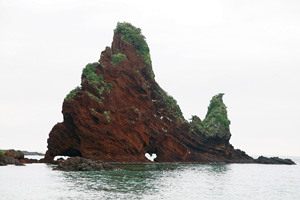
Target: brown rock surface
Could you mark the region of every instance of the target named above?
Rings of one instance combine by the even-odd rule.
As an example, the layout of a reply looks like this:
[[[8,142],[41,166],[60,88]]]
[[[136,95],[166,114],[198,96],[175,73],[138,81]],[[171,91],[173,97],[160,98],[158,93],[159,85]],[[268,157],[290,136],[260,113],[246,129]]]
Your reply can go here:
[[[235,150],[229,142],[230,134],[226,108],[222,107],[222,114],[226,114],[225,120],[213,117],[213,110],[209,110],[207,117],[202,122],[197,116],[193,116],[193,121],[189,123],[183,117],[180,109],[175,100],[166,93],[156,82],[153,75],[150,57],[145,57],[133,42],[128,42],[122,33],[115,32],[111,48],[107,47],[101,54],[99,63],[89,64],[83,71],[81,86],[70,93],[64,100],[62,113],[64,117],[64,121],[55,125],[49,134],[48,149],[44,159],[50,161],[57,155],[73,156],[80,156],[91,159],[113,162],[148,162],[144,153],[157,153],[157,162],[195,162],[200,163],[223,162],[253,162],[252,158],[240,150]],[[212,101],[217,100],[217,106],[223,105],[222,94],[214,97]]]

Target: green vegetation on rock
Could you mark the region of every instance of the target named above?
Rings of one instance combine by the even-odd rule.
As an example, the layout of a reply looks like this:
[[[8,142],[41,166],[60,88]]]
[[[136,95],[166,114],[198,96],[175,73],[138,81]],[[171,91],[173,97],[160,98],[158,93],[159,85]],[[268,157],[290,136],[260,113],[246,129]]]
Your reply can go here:
[[[4,151],[0,150],[0,155],[2,156],[6,153]]]
[[[199,133],[203,133],[207,134],[206,133],[205,127],[204,129],[201,119],[198,116],[194,115],[193,114],[190,124],[189,128],[191,132],[197,133],[201,132]]]
[[[121,53],[117,53],[119,54],[114,55],[116,54],[112,54],[112,63],[114,66],[124,60],[127,59],[126,55]]]
[[[100,97],[105,89],[106,89],[109,94],[110,92],[110,90],[113,86],[114,85],[110,83],[106,83],[103,79],[103,75],[99,74],[99,76],[96,72],[96,68],[95,67],[100,64],[97,62],[95,63],[91,63],[87,64],[85,68],[84,68],[82,73],[82,77],[85,77],[90,85],[94,86],[97,90],[98,90]]]
[[[150,59],[149,48],[145,40],[145,36],[141,34],[141,29],[136,27],[129,23],[124,22],[122,23],[118,22],[117,26],[114,30],[114,33],[117,34],[121,34],[121,39],[130,43],[133,44],[137,51],[138,51],[145,59],[148,55]]]
[[[110,111],[104,111],[104,113],[106,116],[107,121],[110,122],[111,120],[110,115],[109,117]]]
[[[99,82],[103,81],[103,77],[102,75],[98,75],[97,76],[95,67],[100,64],[97,62],[93,63],[91,63],[87,64],[85,68],[83,69],[82,76],[86,77],[89,83],[93,85],[98,85]]]
[[[66,99],[68,101],[73,99],[73,98],[77,93],[78,92],[82,89],[80,88],[82,87],[78,86],[77,87],[70,91],[69,94],[65,97],[65,101]]]
[[[90,98],[96,101],[97,101],[97,102],[102,104],[103,102],[101,101],[105,98],[103,97],[101,97],[99,98],[92,94],[88,92],[89,93],[87,93]]]
[[[179,119],[183,123],[187,122],[183,116],[182,112],[177,102],[172,96],[167,94],[162,88],[158,86],[159,87],[158,90],[155,90],[156,95],[160,97],[163,101],[166,106],[167,112],[171,114],[174,118]]]
[[[210,134],[213,135],[223,136],[224,135],[229,135],[230,137],[229,129],[230,121],[227,116],[227,110],[225,105],[223,102],[222,98],[224,94],[220,93],[212,98],[209,105],[207,114],[205,118],[202,122],[203,126],[208,129]]]
[[[93,115],[97,115],[98,113],[94,108],[90,108],[90,112],[91,110]]]
[[[118,22],[117,27],[114,29],[114,33],[117,34],[121,34],[121,39],[132,44],[136,49],[138,54],[139,54],[144,58],[146,63],[151,66],[152,66],[151,58],[150,55],[150,51],[144,35],[142,35],[141,30],[140,28],[136,28],[136,27],[129,23],[125,22],[122,23]],[[152,68],[150,74],[154,79],[154,74],[152,70]]]
[[[168,106],[167,107],[168,112],[172,114],[175,118],[179,118],[180,119],[182,123],[186,122],[186,121],[183,116],[182,113],[182,112],[178,104],[177,105],[177,101],[170,95],[166,95],[168,94],[164,95],[163,94],[164,99]]]

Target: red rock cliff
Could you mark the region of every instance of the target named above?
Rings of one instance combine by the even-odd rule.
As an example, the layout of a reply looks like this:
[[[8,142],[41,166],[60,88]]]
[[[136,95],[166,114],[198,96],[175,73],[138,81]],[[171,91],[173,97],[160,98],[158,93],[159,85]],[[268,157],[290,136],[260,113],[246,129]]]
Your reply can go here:
[[[101,54],[99,62],[90,64],[83,69],[81,86],[71,91],[64,100],[62,113],[64,117],[64,121],[55,125],[49,134],[48,149],[45,159],[49,161],[58,155],[75,156],[81,156],[97,160],[117,162],[146,162],[145,153],[157,153],[157,162],[197,162],[201,163],[212,162],[251,162],[253,159],[240,150],[235,150],[229,142],[230,134],[226,108],[222,100],[223,93],[213,97],[206,117],[202,122],[197,116],[193,116],[192,122],[187,122],[184,118],[180,109],[175,100],[164,91],[155,81],[148,47],[140,30],[127,23],[119,23],[115,31],[111,48],[107,47]]]

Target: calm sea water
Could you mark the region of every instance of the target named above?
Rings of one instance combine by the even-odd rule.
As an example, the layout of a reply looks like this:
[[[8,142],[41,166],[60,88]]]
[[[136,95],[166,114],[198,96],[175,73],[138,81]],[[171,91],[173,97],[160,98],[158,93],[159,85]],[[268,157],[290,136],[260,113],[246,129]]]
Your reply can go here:
[[[273,200],[280,199],[289,200],[300,199],[300,157],[292,159],[298,163],[294,166],[246,164],[213,165],[193,164],[168,165],[164,164],[150,165],[119,165],[124,170],[114,171],[86,172],[72,172],[52,171],[53,166],[44,164],[29,164],[24,167],[8,166],[0,167],[0,200],[19,200],[80,199],[181,199],[187,200],[190,199],[220,199],[224,200],[231,199],[260,199],[264,200],[268,199]]]

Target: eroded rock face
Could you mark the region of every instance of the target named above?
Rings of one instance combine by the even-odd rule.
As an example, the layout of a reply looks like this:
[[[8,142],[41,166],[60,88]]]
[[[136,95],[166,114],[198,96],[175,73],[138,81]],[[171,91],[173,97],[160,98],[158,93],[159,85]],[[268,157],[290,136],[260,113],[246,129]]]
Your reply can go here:
[[[253,159],[243,152],[235,149],[229,144],[230,134],[226,108],[222,100],[223,93],[213,97],[206,118],[202,121],[196,115],[190,123],[185,120],[179,107],[174,99],[170,96],[156,83],[152,69],[149,49],[139,29],[125,23],[121,23],[116,27],[111,48],[107,47],[101,54],[99,62],[86,65],[83,71],[81,86],[70,92],[65,99],[63,105],[63,111],[64,121],[55,125],[48,136],[48,150],[44,159],[51,161],[56,155],[79,156],[96,160],[119,162],[147,162],[145,153],[156,153],[158,162],[196,162],[200,163],[215,162],[253,162]]]

